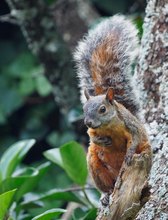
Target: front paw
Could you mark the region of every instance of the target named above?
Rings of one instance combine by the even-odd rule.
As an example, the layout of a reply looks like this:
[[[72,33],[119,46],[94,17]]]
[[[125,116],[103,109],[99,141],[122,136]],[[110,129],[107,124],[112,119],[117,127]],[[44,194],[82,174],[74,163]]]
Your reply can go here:
[[[96,136],[92,138],[92,142],[98,145],[105,147],[111,146],[112,144],[112,139],[110,137],[106,136],[104,137],[100,136]]]
[[[126,166],[130,166],[131,165],[132,157],[134,156],[130,155],[126,155],[125,158],[125,163],[128,165]]]
[[[109,205],[109,199],[110,193],[106,193],[102,195],[100,199],[101,204],[104,208],[105,207]]]
[[[102,145],[103,146],[111,146],[112,145],[112,141],[111,137],[105,136],[107,137],[100,137],[100,142]]]

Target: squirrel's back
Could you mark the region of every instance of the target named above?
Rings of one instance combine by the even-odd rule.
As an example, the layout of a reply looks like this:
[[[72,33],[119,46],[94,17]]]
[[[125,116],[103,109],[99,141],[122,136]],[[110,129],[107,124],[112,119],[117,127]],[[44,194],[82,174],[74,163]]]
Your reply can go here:
[[[77,66],[77,70],[80,81],[81,95],[81,100],[83,104],[86,101],[83,95],[83,90],[86,88],[90,93],[90,95],[97,95],[106,93],[106,92],[109,87],[113,87],[115,94],[115,98],[118,102],[122,104],[133,113],[136,114],[138,107],[133,89],[131,85],[131,66],[136,56],[137,56],[138,46],[137,30],[133,24],[123,16],[117,15],[103,21],[99,24],[93,29],[80,41],[76,50],[74,56]]]

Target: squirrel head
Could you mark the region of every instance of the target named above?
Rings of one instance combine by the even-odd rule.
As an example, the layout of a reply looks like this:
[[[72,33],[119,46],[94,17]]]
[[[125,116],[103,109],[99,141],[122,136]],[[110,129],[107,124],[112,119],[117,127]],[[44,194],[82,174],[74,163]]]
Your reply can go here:
[[[86,89],[84,92],[87,100],[83,107],[84,113],[84,121],[85,125],[91,128],[95,129],[100,127],[101,126],[108,124],[116,114],[116,110],[114,102],[114,92],[113,88],[109,88],[106,94],[104,95],[90,96],[88,91]]]

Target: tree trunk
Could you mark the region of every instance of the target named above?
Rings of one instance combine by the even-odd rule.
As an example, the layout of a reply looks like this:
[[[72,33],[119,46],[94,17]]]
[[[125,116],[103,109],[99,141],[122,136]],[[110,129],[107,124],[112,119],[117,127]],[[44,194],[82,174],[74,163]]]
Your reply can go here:
[[[144,33],[142,38],[140,54],[135,76],[135,80],[141,103],[142,109],[140,113],[141,118],[145,121],[150,138],[154,153],[153,158],[153,164],[150,175],[149,180],[151,187],[151,194],[146,204],[145,203],[146,201],[142,204],[143,208],[140,206],[141,202],[141,196],[137,197],[139,193],[145,192],[145,185],[140,187],[139,187],[141,183],[145,184],[146,178],[142,179],[143,175],[145,175],[145,160],[142,160],[144,166],[139,167],[134,164],[139,161],[134,160],[132,165],[124,170],[124,174],[128,177],[124,179],[119,174],[118,181],[121,181],[121,187],[116,185],[110,199],[110,203],[108,207],[100,207],[100,211],[97,218],[99,220],[112,220],[125,219],[150,220],[154,219],[163,220],[168,220],[168,168],[167,164],[168,158],[168,81],[168,0],[149,0],[146,9],[146,15],[144,23]],[[135,196],[129,192],[131,186],[136,192],[136,197],[138,199],[136,202]],[[135,174],[138,178],[139,186],[133,184],[135,183],[134,178]],[[137,169],[139,169],[139,173],[138,175]],[[129,200],[127,197],[129,194]]]
[[[140,97],[143,109],[142,114],[148,127],[148,131],[153,148],[154,155],[153,156],[153,164],[149,181],[151,185],[151,197],[139,214],[137,218],[139,220],[143,219],[145,220],[160,219],[164,220],[168,219],[168,0],[149,0],[146,10],[146,15],[144,23],[144,32],[141,44],[141,49],[139,62],[136,75],[135,75],[140,93]]]

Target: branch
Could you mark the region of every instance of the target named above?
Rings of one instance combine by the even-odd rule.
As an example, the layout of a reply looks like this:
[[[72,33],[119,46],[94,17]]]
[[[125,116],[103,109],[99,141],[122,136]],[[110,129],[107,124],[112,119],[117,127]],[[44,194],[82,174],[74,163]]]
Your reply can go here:
[[[15,19],[11,14],[7,14],[5,15],[1,15],[0,18],[0,22],[6,22],[11,23],[17,25],[20,23],[16,20],[18,19]]]
[[[79,207],[80,205],[77,203],[73,202],[69,202],[66,207],[66,211],[67,210],[62,216],[61,215],[62,219],[67,220],[71,219],[73,213],[75,209]]]
[[[87,0],[57,0],[53,6],[52,7],[52,12],[55,19],[55,22],[59,31],[69,48],[70,48],[72,52],[77,43],[83,36],[87,31],[89,26],[99,17],[97,13],[91,6],[90,2]]]
[[[146,154],[134,154],[132,162],[130,166],[127,166],[124,162],[119,175],[113,192],[111,196],[110,194],[110,199],[109,206],[105,208],[101,205],[99,213],[97,219],[98,220],[116,220],[120,219],[121,220],[134,219],[138,212],[147,201],[149,198],[150,193],[149,192],[149,187],[147,184],[147,180],[151,164],[151,158]]]
[[[61,192],[73,192],[87,190],[95,190],[95,187],[89,185],[89,186],[82,187],[76,186],[78,187],[73,187],[62,189],[61,188]]]

